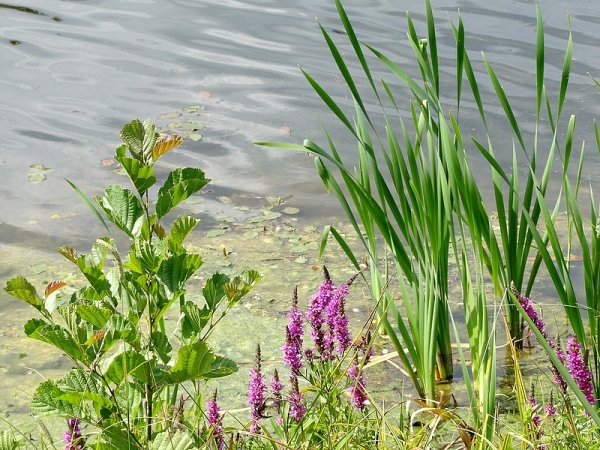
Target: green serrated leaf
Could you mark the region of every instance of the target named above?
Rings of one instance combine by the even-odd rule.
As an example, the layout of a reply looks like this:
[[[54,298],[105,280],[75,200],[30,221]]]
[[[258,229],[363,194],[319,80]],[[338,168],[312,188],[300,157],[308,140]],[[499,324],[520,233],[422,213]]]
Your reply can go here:
[[[0,450],[14,450],[20,447],[20,441],[15,438],[14,434],[10,431],[0,431]]]
[[[125,156],[117,156],[115,159],[120,162],[138,192],[142,195],[156,182],[153,167],[142,163],[136,159],[129,158]]]
[[[76,312],[79,317],[85,321],[93,325],[99,329],[104,328],[104,327],[113,314],[112,310],[105,308],[101,308],[95,305],[87,304],[80,304],[76,306]]]
[[[156,132],[156,128],[152,122],[148,120],[143,123],[143,124],[137,119],[124,126],[120,134],[121,138],[129,150],[133,158],[144,164],[151,160],[152,152],[160,135]]]
[[[89,420],[81,407],[76,406],[58,398],[65,393],[57,387],[58,382],[53,380],[48,380],[42,382],[37,388],[33,395],[31,403],[31,409],[33,413],[48,415],[61,415],[67,417]]]
[[[130,349],[129,351],[123,352],[114,357],[104,375],[108,380],[118,385],[130,375],[140,381],[145,382],[146,380],[146,368],[149,363],[141,354]]]
[[[139,235],[144,221],[144,210],[139,200],[130,190],[126,189],[119,185],[109,185],[105,190],[105,196],[101,198],[99,197],[93,197],[97,204],[114,224],[132,238],[134,238]]]
[[[54,325],[48,324],[43,321],[35,319],[30,319],[25,326],[25,332],[28,337],[44,342],[48,343],[63,351],[69,356],[75,360],[82,361],[85,359],[81,349],[70,333],[64,328],[58,325]]]
[[[37,294],[36,288],[22,276],[17,276],[6,283],[4,290],[10,295],[22,300],[31,305],[36,309],[46,315],[47,313],[41,299]]]
[[[177,359],[172,369],[163,373],[165,381],[170,384],[176,384],[191,380],[202,379],[211,371],[212,365],[215,360],[215,355],[205,342],[198,341],[191,344],[185,345],[178,350]]]
[[[155,350],[161,359],[164,364],[167,364],[171,358],[170,354],[172,350],[172,347],[166,335],[159,331],[154,331],[151,336],[151,340],[153,345],[154,350]]]
[[[210,180],[206,178],[204,172],[196,168],[178,168],[170,173],[164,185],[159,189],[156,207],[157,218],[161,218],[177,205],[204,187]]]
[[[171,228],[171,233],[169,239],[169,244],[171,245],[171,249],[173,252],[173,247],[178,248],[182,245],[185,239],[189,234],[196,226],[200,221],[199,219],[196,219],[189,216],[183,216],[176,219],[173,224]]]
[[[169,430],[158,433],[154,438],[152,442],[151,450],[188,450],[194,447],[194,443],[191,437],[186,432]]]
[[[167,290],[172,294],[181,289],[189,277],[193,275],[198,270],[202,264],[202,259],[200,255],[196,254],[181,254],[177,255],[173,255],[163,261],[157,274],[158,278],[163,282]]]
[[[227,376],[232,374],[238,371],[238,367],[236,363],[232,360],[228,358],[220,356],[216,356],[211,366],[211,369],[209,373],[204,376],[207,378],[217,378]]]
[[[181,327],[184,338],[188,339],[199,334],[210,320],[212,313],[206,305],[201,310],[197,305],[192,302],[188,301],[181,308],[181,312],[184,314],[181,322]]]

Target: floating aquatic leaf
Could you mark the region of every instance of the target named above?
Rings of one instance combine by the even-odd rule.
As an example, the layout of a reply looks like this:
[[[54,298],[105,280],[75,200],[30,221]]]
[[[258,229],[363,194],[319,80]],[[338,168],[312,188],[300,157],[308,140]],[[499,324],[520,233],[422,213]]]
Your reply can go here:
[[[170,128],[177,128],[195,131],[196,130],[202,129],[204,128],[204,124],[197,122],[192,121],[188,121],[186,122],[172,122],[168,124],[169,129]]]
[[[191,205],[196,204],[198,204],[204,202],[204,199],[199,197],[191,197],[182,202],[182,203]]]
[[[282,133],[291,134],[291,130],[292,131],[290,126],[284,125],[285,126],[281,126],[279,129]]]
[[[305,227],[303,231],[308,234],[313,233],[317,233],[319,232],[317,228],[315,226],[311,225],[312,226]]]
[[[128,175],[126,170],[123,168],[119,168],[121,169],[118,169],[114,171],[116,174],[123,175],[127,176]]]
[[[44,174],[40,173],[36,173],[29,175],[28,180],[31,183],[39,183],[45,180],[46,178],[46,176]]]
[[[43,273],[44,272],[48,270],[48,266],[45,264],[40,264],[32,267],[32,271],[37,274]]]
[[[199,94],[200,97],[203,98],[207,98],[211,97],[211,94],[207,91],[200,91]]]
[[[250,209],[249,207],[245,206],[236,206],[235,209],[242,211],[249,211]]]
[[[158,118],[158,119],[162,120],[166,120],[175,118],[181,116],[182,114],[181,112],[173,111],[175,112],[171,112],[159,115]]]
[[[226,260],[219,260],[214,264],[220,267],[227,267],[231,266],[232,263],[230,261]]]
[[[210,238],[213,237],[217,237],[225,234],[227,230],[223,229],[213,229],[206,232],[206,236]]]
[[[281,213],[269,211],[265,211],[264,216],[266,221],[267,220],[272,220],[277,218],[281,216]]]
[[[290,249],[290,252],[295,253],[300,253],[304,252],[308,250],[307,246],[303,244],[298,244]]]
[[[282,201],[281,197],[277,196],[267,196],[267,201],[271,204],[279,205]]]
[[[291,215],[296,214],[299,212],[299,209],[294,207],[286,207],[283,211],[284,213],[289,214]]]
[[[307,262],[306,258],[305,258],[301,256],[299,257],[294,260],[296,263],[303,264]]]
[[[231,204],[232,202],[232,201],[229,197],[221,196],[217,198],[217,199],[223,203],[227,204]]]
[[[247,231],[243,233],[243,237],[247,239],[252,239],[256,238],[259,234],[257,231]]]
[[[201,139],[202,137],[201,135],[196,133],[192,133],[191,135],[190,133],[188,137],[193,141],[197,141]]]
[[[237,220],[233,217],[227,216],[220,216],[216,218],[219,222],[220,221],[231,223],[236,221]]]
[[[34,164],[30,166],[30,169],[34,169],[29,172],[45,172],[52,171],[53,169],[45,167],[43,164]]]
[[[115,164],[117,162],[113,159],[111,158],[101,159],[101,165],[104,166],[111,166]]]
[[[183,109],[183,112],[187,113],[191,113],[196,112],[204,108],[199,105],[193,105],[195,106],[190,106]]]
[[[246,220],[247,223],[257,223],[262,222],[268,220],[262,215],[258,216],[256,216],[248,217]]]

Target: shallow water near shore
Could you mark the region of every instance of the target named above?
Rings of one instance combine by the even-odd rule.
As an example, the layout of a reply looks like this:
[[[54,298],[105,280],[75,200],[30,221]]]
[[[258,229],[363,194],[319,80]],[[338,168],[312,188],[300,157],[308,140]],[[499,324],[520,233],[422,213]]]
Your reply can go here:
[[[266,276],[253,293],[238,306],[213,337],[214,347],[240,363],[240,373],[216,383],[227,407],[244,407],[246,376],[256,342],[262,343],[266,360],[277,364],[292,287],[297,284],[305,303],[321,281],[320,265],[327,264],[336,283],[344,282],[355,271],[337,248],[327,252],[323,262],[316,257],[323,224],[342,221],[335,198],[326,195],[308,155],[258,148],[249,142],[260,140],[302,141],[304,137],[322,141],[316,117],[337,132],[346,156],[353,159],[355,144],[336,127],[300,73],[297,64],[322,81],[333,96],[347,95],[318,29],[315,17],[342,42],[335,8],[331,2],[262,1],[258,2],[175,1],[171,2],[139,1],[125,5],[115,0],[97,3],[57,1],[0,6],[1,35],[7,67],[0,80],[4,87],[0,118],[5,133],[0,146],[0,205],[4,211],[0,225],[1,281],[22,273],[40,289],[48,282],[59,278],[76,287],[82,278],[53,249],[66,243],[87,254],[94,238],[106,233],[62,178],[69,178],[89,196],[99,195],[107,183],[127,183],[111,160],[122,125],[135,117],[150,118],[167,131],[187,134],[184,145],[161,160],[159,178],[176,166],[197,165],[213,180],[206,192],[181,209],[203,220],[192,240],[207,262],[190,286],[191,295],[199,291],[207,273],[257,269]],[[486,7],[470,1],[459,4],[467,31],[467,47],[476,55],[483,49],[504,82],[524,130],[531,133],[535,48],[535,11],[532,5],[500,1]],[[0,298],[0,386],[6,394],[0,402],[0,413],[12,417],[26,415],[32,391],[43,378],[56,378],[71,366],[66,358],[25,337],[22,326],[34,311],[1,293]],[[600,110],[595,96],[599,94],[587,74],[597,75],[600,50],[595,3],[583,1],[571,6],[575,52],[567,112],[577,113],[583,138],[590,140],[591,120]],[[407,2],[401,11],[388,1],[345,2],[362,40],[393,54],[398,62],[410,61],[410,48],[403,46],[406,8],[421,27],[424,21],[422,2]],[[549,91],[558,82],[568,30],[564,5],[552,1],[540,3],[547,30]],[[446,15],[456,18],[456,4],[432,1],[438,19],[441,48],[449,64],[442,70],[451,74],[453,42]],[[391,397],[407,380],[387,362],[369,374],[373,392]],[[354,330],[360,329],[370,309],[364,286],[358,282],[353,289],[349,312]],[[473,118],[472,135],[481,136],[472,104],[465,103],[460,113]],[[510,164],[511,140],[504,138],[499,150],[502,163]],[[534,343],[527,369],[532,372],[543,365]],[[597,157],[586,166],[593,184],[597,184]],[[461,406],[460,379],[451,386]],[[501,385],[511,386],[504,369],[500,368]],[[547,314],[561,317],[561,310],[546,306]],[[463,310],[456,301],[453,308],[459,321]],[[384,337],[377,342],[379,352],[387,349]],[[262,220],[266,210],[280,215]],[[501,114],[495,102],[488,111]],[[484,79],[483,69],[476,65],[476,73]],[[123,252],[128,243],[122,240],[118,246]],[[553,301],[551,293],[541,303]]]

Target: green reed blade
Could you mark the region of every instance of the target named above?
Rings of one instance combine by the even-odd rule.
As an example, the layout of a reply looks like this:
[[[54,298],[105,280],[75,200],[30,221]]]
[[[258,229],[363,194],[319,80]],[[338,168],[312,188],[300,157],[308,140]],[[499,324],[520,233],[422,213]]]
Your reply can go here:
[[[557,113],[557,123],[560,118],[566,95],[570,74],[570,70],[572,58],[572,34],[573,33],[569,32],[569,37],[567,43],[567,47],[565,51],[565,55],[564,59],[560,85],[558,102]],[[569,19],[568,17],[570,27],[570,16]]]
[[[539,121],[541,105],[543,97],[544,77],[545,56],[544,55],[545,50],[544,35],[544,29],[543,22],[539,5],[536,4],[537,35],[536,50],[536,117]]]
[[[498,99],[503,109],[511,127],[525,154],[527,154],[527,152],[521,132],[505,92],[493,69],[485,55],[486,54],[481,53],[487,70]]]
[[[94,214],[100,221],[106,229],[108,234],[110,235],[110,230],[106,222],[101,214],[87,197],[75,184],[68,180],[69,179],[64,178],[67,183],[73,188],[80,198],[84,203]]]

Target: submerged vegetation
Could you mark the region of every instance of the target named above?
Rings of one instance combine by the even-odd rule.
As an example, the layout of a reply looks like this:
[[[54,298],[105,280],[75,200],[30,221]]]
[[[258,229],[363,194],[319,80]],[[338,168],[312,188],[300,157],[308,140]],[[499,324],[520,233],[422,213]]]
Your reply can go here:
[[[557,99],[545,91],[545,36],[541,12],[537,10],[535,129],[529,144],[490,61],[483,54],[483,64],[513,137],[512,170],[507,170],[498,162],[478,81],[468,52],[463,22],[451,23],[456,49],[455,93],[443,92],[433,11],[426,1],[427,38],[420,38],[409,14],[407,40],[414,53],[417,78],[376,49],[360,42],[340,1],[335,2],[360,75],[353,75],[339,44],[320,28],[355,105],[351,117],[308,72],[303,75],[358,144],[357,168],[338,149],[334,135],[325,131],[326,148],[308,140],[301,145],[282,143],[259,144],[314,153],[317,170],[327,189],[335,193],[363,247],[357,250],[337,227],[325,227],[320,253],[333,237],[358,272],[345,283],[335,285],[326,267],[322,284],[309,301],[300,300],[294,288],[286,327],[281,334],[281,363],[272,369],[264,364],[259,341],[248,377],[248,411],[228,411],[211,381],[239,370],[234,361],[216,354],[209,343],[213,330],[262,277],[252,269],[233,277],[216,272],[202,288],[202,302],[189,299],[186,284],[204,262],[183,243],[199,222],[188,215],[165,221],[174,208],[210,182],[199,168],[175,169],[157,191],[153,164],[182,141],[176,136],[161,137],[151,122],[132,121],[123,128],[116,158],[132,181],[133,189],[111,184],[93,203],[76,189],[109,230],[105,217],[132,241],[126,256],[122,256],[111,238],[98,238],[87,256],[66,245],[58,251],[84,275],[87,285],[70,295],[60,294],[64,281],[48,283],[42,296],[23,276],[7,281],[5,291],[32,306],[39,315],[25,324],[26,336],[56,347],[70,358],[74,367],[60,379],[42,381],[32,399],[33,414],[57,416],[66,419],[61,443],[42,426],[39,440],[15,429],[0,434],[0,449],[33,448],[195,449],[400,448],[597,448],[600,436],[599,297],[600,283],[600,220],[590,187],[589,218],[580,210],[585,148],[573,159],[576,118],[562,119],[571,65],[572,41],[568,38]],[[369,371],[390,357],[400,358],[402,374],[413,386],[402,390],[400,401],[376,399],[369,391]],[[547,274],[564,308],[569,328],[552,337],[531,295],[541,273]],[[355,337],[350,332],[345,300],[353,282],[367,285],[373,311]],[[512,409],[498,407],[496,350],[504,329],[513,377]],[[548,370],[525,380],[519,361],[525,331],[533,334],[548,356]],[[460,111],[467,97],[478,111],[484,140],[463,134]],[[460,377],[466,388],[468,409],[458,408],[438,387]],[[404,92],[394,82],[374,79],[373,64],[383,64],[413,96],[404,106]],[[574,251],[580,252],[585,298],[577,298],[571,261]],[[491,185],[485,187],[470,167],[474,154],[489,163]],[[383,339],[393,345],[394,355],[377,355],[375,349]],[[465,326],[454,317],[450,301],[461,303]],[[558,232],[557,218],[565,210],[567,237]],[[175,329],[166,329],[165,314],[179,316]],[[459,299],[449,288],[453,277],[460,282]],[[547,143],[540,131],[543,120],[552,133]],[[374,99],[381,112],[376,117],[366,99]],[[487,188],[494,194],[491,206],[482,201]],[[548,193],[551,182],[561,187],[556,195]],[[594,124],[596,145],[600,153],[600,134]],[[362,265],[358,252],[368,254]]]

